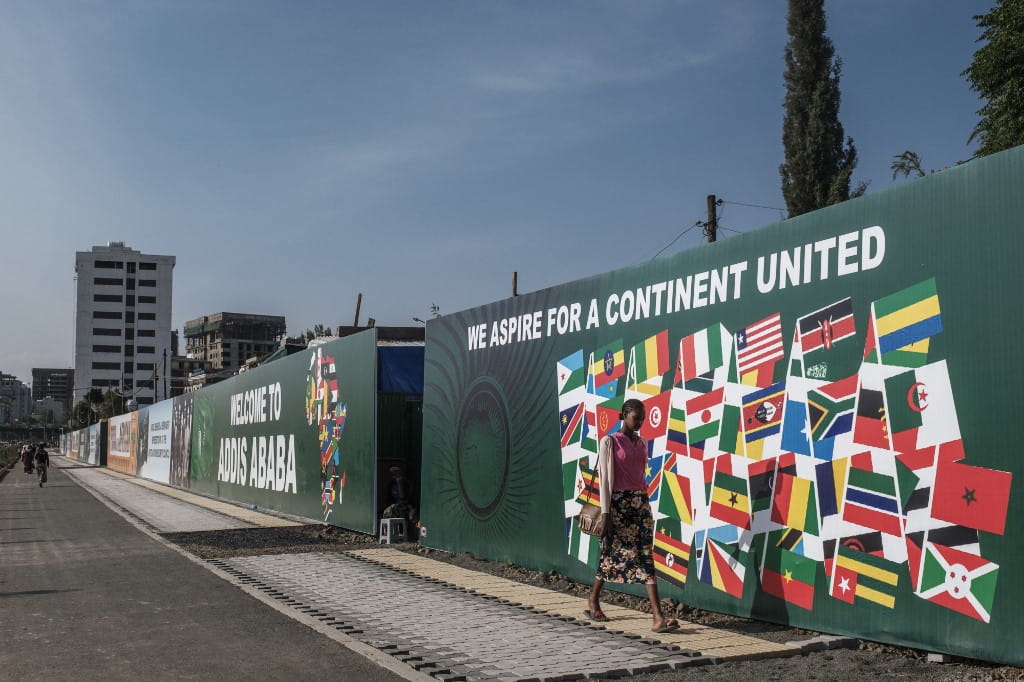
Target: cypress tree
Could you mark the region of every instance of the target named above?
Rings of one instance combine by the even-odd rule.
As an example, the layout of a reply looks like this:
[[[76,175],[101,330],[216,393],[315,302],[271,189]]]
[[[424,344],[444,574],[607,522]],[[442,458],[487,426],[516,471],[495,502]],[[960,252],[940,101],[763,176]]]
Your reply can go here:
[[[780,166],[783,196],[791,218],[849,198],[851,177],[858,160],[852,138],[844,137],[843,127],[839,120],[841,60],[835,56],[833,44],[826,34],[826,19],[822,0],[789,0],[787,23],[789,39],[785,49],[786,70],[784,76],[786,91],[784,105],[783,140],[785,160]],[[854,194],[863,193],[863,185]]]

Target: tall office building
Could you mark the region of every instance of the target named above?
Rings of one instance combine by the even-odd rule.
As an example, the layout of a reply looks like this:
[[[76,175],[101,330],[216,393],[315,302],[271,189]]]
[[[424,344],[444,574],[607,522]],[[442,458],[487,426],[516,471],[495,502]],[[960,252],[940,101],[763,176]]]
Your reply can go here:
[[[284,316],[222,312],[209,315],[185,322],[184,331],[189,357],[204,361],[211,370],[237,370],[243,366],[248,358],[268,355],[276,350],[286,333],[286,322]]]
[[[76,252],[77,292],[75,350],[75,384],[72,402],[78,402],[89,388],[114,389],[146,406],[171,395],[164,385],[170,385],[172,284],[175,257],[143,254],[119,242],[111,242],[104,246],[94,246],[89,252]]]
[[[74,369],[47,368],[32,368],[32,397],[35,402],[50,397],[62,404],[65,412],[69,413],[72,406],[72,393],[74,386]]]

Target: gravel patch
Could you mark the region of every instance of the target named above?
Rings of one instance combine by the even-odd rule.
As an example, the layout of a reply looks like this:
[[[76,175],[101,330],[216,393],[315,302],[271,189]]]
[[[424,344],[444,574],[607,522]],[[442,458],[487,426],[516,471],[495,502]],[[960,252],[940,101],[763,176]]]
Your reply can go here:
[[[654,682],[674,682],[693,679],[733,680],[747,682],[751,680],[859,680],[870,678],[888,680],[985,681],[1024,680],[1024,669],[954,657],[943,663],[928,662],[926,651],[862,641],[856,649],[838,649],[778,659],[730,662],[693,669],[639,675],[632,679]],[[240,529],[186,533],[168,533],[163,536],[202,559],[290,553],[344,551],[379,546],[375,537],[331,526],[311,524],[304,526]],[[591,588],[553,572],[535,571],[509,563],[492,561],[466,553],[452,554],[409,543],[390,547],[530,585],[543,587],[576,596],[586,596]],[[777,642],[794,642],[818,637],[820,633],[698,609],[670,600],[664,600],[663,608],[669,616]],[[649,612],[647,599],[605,590],[602,602]]]

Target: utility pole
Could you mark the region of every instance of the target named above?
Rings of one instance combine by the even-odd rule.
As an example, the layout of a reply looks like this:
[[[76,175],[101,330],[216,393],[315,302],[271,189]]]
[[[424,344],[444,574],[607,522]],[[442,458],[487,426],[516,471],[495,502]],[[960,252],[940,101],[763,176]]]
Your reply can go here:
[[[512,274],[512,296],[517,298],[518,294],[518,272],[514,271]]]
[[[360,311],[362,300],[363,294],[359,291],[357,298],[356,307],[355,312],[354,327],[358,327],[359,323]]]
[[[711,194],[707,196],[707,214],[708,218],[704,230],[706,236],[709,243],[717,241],[717,201],[715,195]]]

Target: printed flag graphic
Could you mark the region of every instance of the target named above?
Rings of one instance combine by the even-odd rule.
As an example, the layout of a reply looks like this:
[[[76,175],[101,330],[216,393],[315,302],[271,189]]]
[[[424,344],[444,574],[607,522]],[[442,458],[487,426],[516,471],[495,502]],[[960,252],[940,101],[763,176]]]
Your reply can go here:
[[[818,533],[817,505],[813,481],[802,478],[782,470],[784,462],[780,457],[779,464],[780,469],[776,475],[776,480],[771,519],[776,523],[813,534]]]
[[[710,512],[711,516],[741,528],[750,529],[750,505],[746,465],[733,462],[733,455],[723,454],[717,458],[711,493],[711,501]]]
[[[672,391],[670,390],[657,395],[654,395],[643,400],[645,408],[645,419],[639,431],[641,436],[649,441],[665,436],[669,428],[670,414],[670,403]]]
[[[934,278],[930,279],[878,300],[872,304],[872,315],[877,346],[874,350],[884,364],[917,367],[926,364],[929,339],[942,331],[941,312]]]
[[[785,401],[785,386],[783,382],[750,393],[743,397],[743,411],[742,418],[744,438],[748,444],[780,433],[782,428],[783,405]]]
[[[598,404],[596,408],[597,434],[598,444],[607,435],[621,429],[621,412],[624,399],[622,396],[617,396]]]
[[[669,517],[691,526],[693,523],[690,480],[666,468],[662,475],[661,490],[659,494],[659,512]]]
[[[686,418],[688,439],[691,444],[702,442],[719,434],[719,423],[722,415],[724,394],[724,387],[705,394],[703,394],[686,401]]]
[[[576,485],[577,492],[576,501],[581,504],[591,504],[596,506],[600,506],[600,489],[599,478],[596,471],[589,468],[584,465],[581,460],[579,464],[580,475]]]
[[[849,469],[843,508],[843,520],[899,537],[902,532],[899,503],[896,484],[891,476],[862,468],[855,463]]]
[[[784,357],[781,317],[778,312],[735,333],[737,367],[741,383],[749,385],[766,386],[772,384],[774,364]]]
[[[630,365],[631,387],[648,395],[656,394],[661,392],[663,375],[669,370],[669,363],[668,330],[664,330],[631,348]]]
[[[1012,478],[1011,473],[974,466],[957,462],[940,461],[937,467],[931,513],[934,518],[960,525],[1001,535],[1004,533]]]
[[[579,442],[582,436],[582,422],[585,411],[585,406],[582,402],[561,411],[559,419],[561,446],[563,448],[568,447],[571,443]]]
[[[684,455],[688,455],[687,440],[687,430],[685,416],[685,411],[674,406],[674,404],[670,406],[669,419],[667,434],[667,441],[665,446],[668,451],[677,454]]]
[[[683,338],[680,342],[675,381],[675,385],[703,392],[719,388],[726,379],[731,357],[732,337],[722,324],[717,324]]]
[[[891,609],[895,607],[895,594],[898,581],[898,565],[890,561],[851,549],[842,545],[838,545],[834,562],[831,590],[831,596],[852,604],[858,598],[873,602]]]
[[[852,298],[847,298],[797,319],[794,343],[795,347],[794,358],[801,365],[802,376],[831,382],[855,372],[861,359],[856,345]]]
[[[584,357],[582,349],[557,362],[557,375],[559,395],[563,395],[584,386],[586,381],[586,375]]]
[[[704,548],[704,554],[701,564],[701,571],[700,580],[738,599],[743,598],[747,553],[740,550],[736,545],[726,544],[714,539],[708,534]]]
[[[668,582],[681,588],[685,586],[693,536],[693,530],[674,519],[663,519],[657,522],[655,531],[653,551],[656,574]]]
[[[648,499],[651,503],[658,501],[661,484],[663,468],[665,457],[663,454],[658,456],[649,456],[645,469],[645,479],[647,486]]]
[[[779,545],[789,539],[786,530],[778,530],[768,534],[765,550],[765,558],[761,576],[761,586],[764,591],[808,611],[813,609],[815,583],[817,574],[818,562]]]
[[[990,619],[999,566],[983,558],[929,542],[925,550],[920,585],[919,596],[942,606],[987,623]]]
[[[853,423],[853,413],[858,377],[854,375],[845,379],[822,386],[808,392],[808,413],[812,439],[818,441],[833,437],[851,431]]]

